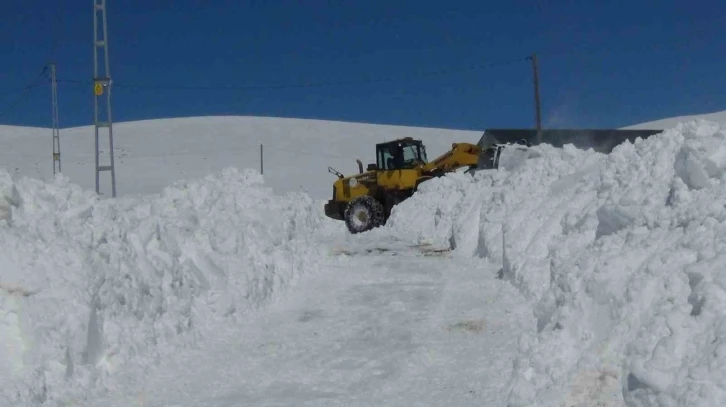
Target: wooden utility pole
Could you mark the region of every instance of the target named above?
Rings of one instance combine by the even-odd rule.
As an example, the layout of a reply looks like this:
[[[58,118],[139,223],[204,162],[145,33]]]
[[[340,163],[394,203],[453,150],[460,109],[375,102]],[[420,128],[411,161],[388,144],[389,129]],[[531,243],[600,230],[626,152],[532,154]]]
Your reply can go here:
[[[59,137],[58,99],[57,98],[57,88],[56,67],[54,63],[50,63],[51,71],[51,88],[52,104],[53,146],[53,174],[60,173],[61,171],[60,144]]]
[[[542,144],[541,123],[541,111],[539,90],[538,67],[537,58],[536,53],[533,53],[531,57],[533,69],[534,91],[535,102],[536,116],[537,136],[537,140],[538,144]]]

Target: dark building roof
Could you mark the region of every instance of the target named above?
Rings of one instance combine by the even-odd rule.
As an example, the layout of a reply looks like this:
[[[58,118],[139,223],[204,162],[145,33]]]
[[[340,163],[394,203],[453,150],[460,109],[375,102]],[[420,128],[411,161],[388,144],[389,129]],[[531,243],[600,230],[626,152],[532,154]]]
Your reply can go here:
[[[614,147],[626,141],[634,142],[638,138],[644,139],[663,132],[663,130],[629,130],[607,129],[542,129],[542,143],[551,145],[559,148],[567,144],[571,144],[580,149],[591,149],[605,154],[610,153]],[[486,129],[478,145],[485,147],[497,143],[511,143],[523,140],[532,145],[537,145],[537,129]]]

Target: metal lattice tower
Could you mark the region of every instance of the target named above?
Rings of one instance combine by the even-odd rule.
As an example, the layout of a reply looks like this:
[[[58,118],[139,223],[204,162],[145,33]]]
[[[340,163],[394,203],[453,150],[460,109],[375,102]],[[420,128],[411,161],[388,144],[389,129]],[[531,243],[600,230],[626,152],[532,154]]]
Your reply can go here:
[[[111,171],[111,178],[112,196],[116,198],[116,191],[112,124],[111,103],[111,83],[107,35],[106,0],[94,0],[94,103],[95,141],[96,157],[95,161],[96,169],[96,192],[100,194],[100,172],[105,171]],[[99,133],[100,129],[108,129],[108,134],[110,163],[107,165],[99,165]],[[104,75],[99,75],[99,49],[103,52],[103,61]],[[105,119],[100,119],[100,115],[99,103],[104,104]],[[99,17],[101,23],[99,28]]]
[[[50,65],[51,71],[52,105],[52,114],[53,136],[53,174],[60,173],[61,171],[60,142],[59,135],[59,120],[58,109],[57,88],[56,71],[55,64],[51,63]]]

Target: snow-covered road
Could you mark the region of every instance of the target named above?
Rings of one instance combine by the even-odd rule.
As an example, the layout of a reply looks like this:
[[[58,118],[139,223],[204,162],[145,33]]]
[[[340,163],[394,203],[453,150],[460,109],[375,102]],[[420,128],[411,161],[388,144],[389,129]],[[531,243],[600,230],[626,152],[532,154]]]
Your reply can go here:
[[[450,257],[446,254],[425,256],[417,249],[342,255],[333,253],[322,270],[299,284],[289,296],[237,326],[232,326],[201,348],[162,362],[145,377],[131,371],[113,381],[115,389],[102,400],[92,400],[88,405],[121,406],[286,406],[453,405],[500,406],[505,404],[507,384],[516,352],[518,332],[536,329],[536,321],[520,294],[508,284],[496,279],[497,269],[478,261]]]

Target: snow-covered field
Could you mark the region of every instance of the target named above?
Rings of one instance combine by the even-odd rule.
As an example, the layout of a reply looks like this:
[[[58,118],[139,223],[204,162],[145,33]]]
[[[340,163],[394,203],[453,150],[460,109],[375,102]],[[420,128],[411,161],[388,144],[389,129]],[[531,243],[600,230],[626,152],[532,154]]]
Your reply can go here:
[[[386,226],[361,235],[348,235],[343,224],[322,217],[320,203],[329,196],[333,177],[325,171],[329,164],[348,174],[356,170],[355,158],[371,161],[373,142],[408,135],[424,138],[433,157],[455,141],[477,141],[479,133],[398,128],[380,126],[248,118],[166,119],[117,125],[118,165],[120,199],[96,198],[93,188],[92,128],[61,132],[65,174],[51,180],[52,164],[32,149],[51,139],[39,129],[0,128],[4,170],[0,175],[0,405],[177,406],[297,405],[656,406],[714,406],[726,404],[724,364],[726,282],[726,124],[691,120],[638,143],[621,145],[608,156],[572,148],[534,147],[539,154],[522,165],[470,175],[454,174],[424,184],[419,194],[399,205]],[[234,146],[268,142],[291,150],[290,155],[265,157],[265,177],[258,173],[259,151],[237,153]]]
[[[171,183],[180,179],[197,179],[229,167],[260,169],[260,147],[262,143],[263,171],[266,185],[278,194],[293,191],[305,192],[315,199],[329,199],[335,177],[328,172],[328,165],[345,174],[358,173],[357,158],[365,164],[375,162],[375,143],[407,136],[420,138],[426,143],[429,156],[434,157],[448,150],[453,142],[478,142],[482,132],[278,118],[222,116],[177,118],[114,123],[114,150],[118,195],[158,193]],[[52,149],[52,134],[50,129],[26,128],[0,126],[0,167],[15,175],[46,179],[53,174]],[[61,171],[82,188],[95,190],[95,146],[93,125],[60,130]],[[107,132],[100,130],[101,165],[109,163]],[[111,196],[111,178],[109,172],[101,172],[100,193]]]
[[[674,127],[680,123],[695,120],[705,120],[721,124],[726,124],[726,111],[712,112],[714,113],[687,115],[651,121],[623,127],[625,129],[665,129]]]

